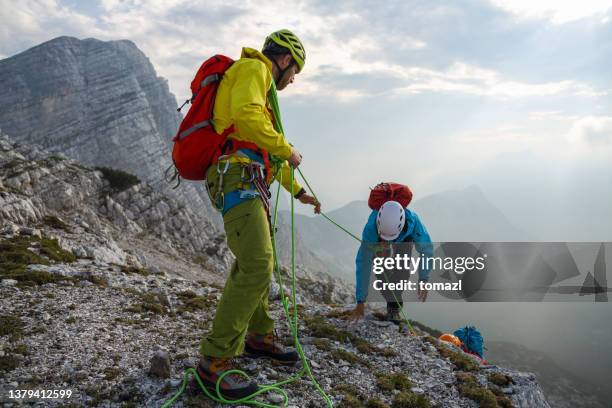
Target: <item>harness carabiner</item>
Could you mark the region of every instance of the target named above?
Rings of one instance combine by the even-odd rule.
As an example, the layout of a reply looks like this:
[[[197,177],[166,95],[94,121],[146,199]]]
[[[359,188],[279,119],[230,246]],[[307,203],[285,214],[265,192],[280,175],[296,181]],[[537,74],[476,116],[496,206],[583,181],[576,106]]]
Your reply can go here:
[[[225,204],[224,199],[223,185],[224,180],[224,176],[228,170],[230,165],[230,161],[226,160],[223,170],[221,170],[220,164],[222,160],[218,160],[217,163],[217,172],[219,176],[217,191],[213,198],[215,207],[220,211],[223,209]]]

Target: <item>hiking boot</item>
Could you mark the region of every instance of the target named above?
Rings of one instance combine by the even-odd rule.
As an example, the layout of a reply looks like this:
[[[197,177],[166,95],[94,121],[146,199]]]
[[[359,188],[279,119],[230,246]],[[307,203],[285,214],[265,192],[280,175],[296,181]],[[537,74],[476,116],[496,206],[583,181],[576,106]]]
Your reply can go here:
[[[216,395],[216,385],[219,378],[224,372],[231,370],[238,369],[233,360],[225,358],[202,357],[198,365],[197,370],[199,376],[206,387],[213,395]],[[253,394],[259,390],[258,385],[249,378],[239,374],[232,373],[223,377],[220,386],[220,391],[223,397],[227,399],[241,399]]]
[[[387,311],[386,320],[390,321],[396,324],[398,324],[403,321],[403,320],[400,313],[400,309],[402,305],[401,303],[391,302],[393,303],[388,303],[387,307]]]
[[[277,336],[273,331],[265,335],[249,334],[245,342],[245,356],[254,358],[258,358],[262,357],[271,359],[274,363],[286,365],[293,365],[300,359],[298,354],[295,350],[286,348],[279,344]]]

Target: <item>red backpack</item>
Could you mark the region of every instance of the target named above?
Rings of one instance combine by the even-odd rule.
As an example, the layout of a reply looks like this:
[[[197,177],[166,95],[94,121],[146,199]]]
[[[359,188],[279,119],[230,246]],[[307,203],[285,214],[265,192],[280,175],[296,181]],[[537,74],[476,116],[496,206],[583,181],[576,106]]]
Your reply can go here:
[[[191,106],[187,114],[180,124],[177,134],[173,139],[174,144],[172,152],[172,158],[179,176],[188,180],[206,180],[206,170],[216,162],[221,155],[232,153],[239,149],[246,148],[259,152],[263,157],[267,167],[268,154],[253,143],[234,140],[229,143],[226,137],[235,131],[233,124],[221,134],[216,133],[212,119],[215,99],[220,82],[224,74],[234,62],[231,58],[221,55],[215,55],[202,63],[191,84],[192,98],[184,103],[191,102]]]
[[[397,201],[405,208],[408,206],[412,199],[412,193],[409,187],[405,185],[391,182],[386,184],[384,182],[377,185],[371,190],[368,202],[369,207],[374,210],[378,210],[386,201]]]

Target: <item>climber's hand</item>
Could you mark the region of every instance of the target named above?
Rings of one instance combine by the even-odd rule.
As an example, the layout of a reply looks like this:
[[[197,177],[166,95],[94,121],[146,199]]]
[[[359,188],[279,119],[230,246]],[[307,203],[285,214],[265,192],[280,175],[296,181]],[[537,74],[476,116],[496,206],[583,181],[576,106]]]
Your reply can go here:
[[[320,214],[321,210],[321,203],[314,197],[310,195],[306,194],[302,194],[299,199],[299,201],[303,204],[307,204],[315,206],[314,210],[315,214]]]
[[[427,300],[428,292],[428,290],[426,289],[421,289],[420,284],[417,289],[417,297],[419,301],[424,302]]]

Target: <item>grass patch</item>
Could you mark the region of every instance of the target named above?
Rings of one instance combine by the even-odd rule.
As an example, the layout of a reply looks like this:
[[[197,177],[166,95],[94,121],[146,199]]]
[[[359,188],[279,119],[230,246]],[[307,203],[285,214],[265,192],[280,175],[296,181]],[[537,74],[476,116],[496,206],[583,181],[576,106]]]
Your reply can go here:
[[[360,364],[366,367],[370,367],[370,363],[364,359],[358,356],[354,353],[341,349],[333,349],[330,354],[336,362],[342,360],[352,364]]]
[[[321,350],[326,351],[330,351],[332,350],[332,346],[330,340],[323,338],[317,338],[313,340],[313,344],[318,348]]]
[[[139,268],[132,266],[128,266],[122,265],[120,269],[122,270],[120,271],[126,274],[137,274],[143,276],[149,276],[150,272],[147,270],[143,268]]]
[[[117,367],[107,367],[103,372],[105,376],[104,378],[109,381],[113,380],[119,376],[121,373],[122,375],[123,370]]]
[[[76,256],[71,252],[67,251],[60,247],[58,241],[55,239],[51,239],[43,237],[40,241],[40,253],[46,256],[52,260],[57,262],[66,263],[76,262]]]
[[[337,328],[329,323],[321,316],[306,316],[304,320],[306,326],[310,329],[312,336],[320,338],[326,338],[332,340],[343,342],[351,341],[356,336],[351,333]]]
[[[0,337],[5,336],[9,336],[10,340],[14,341],[20,339],[23,335],[24,324],[19,316],[12,315],[0,315]]]
[[[411,392],[401,392],[395,396],[393,402],[392,400],[391,408],[431,408],[432,406],[430,401],[426,396],[422,395],[415,394]]]
[[[13,347],[12,352],[15,354],[19,354],[23,356],[26,356],[30,354],[27,345],[22,343],[23,344],[18,344]]]
[[[405,374],[401,373],[384,373],[380,372],[375,374],[377,380],[377,384],[380,389],[387,391],[397,390],[400,391],[408,391],[412,388],[412,384],[409,378]]]
[[[0,279],[14,279],[26,286],[38,285],[48,283],[54,283],[60,280],[66,280],[66,278],[48,273],[43,271],[28,271],[27,266],[33,264],[49,265],[51,262],[57,262],[68,263],[73,262],[77,259],[72,253],[65,250],[59,246],[57,240],[44,237],[40,240],[38,237],[26,236],[17,236],[12,238],[0,241]],[[40,255],[28,249],[36,245],[39,249]]]
[[[385,408],[389,407],[386,405],[379,406],[373,405],[366,405],[372,400],[366,401],[366,397],[354,386],[346,383],[342,383],[334,386],[334,391],[342,395],[343,397],[342,401],[336,406],[339,408],[379,408],[377,407]],[[372,404],[376,404],[373,401]]]
[[[351,316],[352,311],[350,310],[333,310],[329,312],[325,315],[325,316],[329,318],[337,318],[346,320],[347,319]]]
[[[5,354],[4,356],[0,357],[0,372],[6,372],[11,371],[18,367],[19,366],[19,362],[17,358],[13,355],[9,354]]]
[[[206,309],[214,305],[216,301],[216,296],[213,294],[211,294],[206,297],[197,295],[195,292],[188,290],[189,291],[179,292],[178,297],[182,303],[177,309],[177,313],[195,312]]]
[[[76,316],[71,316],[67,318],[65,322],[68,324],[72,324],[76,323],[78,319],[77,318]]]
[[[457,352],[450,349],[441,344],[434,338],[430,336],[426,336],[424,340],[432,344],[437,350],[440,355],[445,358],[448,358],[457,370],[464,371],[479,371],[481,366],[471,358],[467,356],[462,352]]]
[[[159,314],[164,315],[168,314],[168,310],[166,306],[162,303],[158,295],[154,293],[138,293],[139,298],[137,302],[131,305],[125,309],[126,312],[135,313],[145,313],[149,312],[155,314]]]
[[[365,405],[366,408],[389,408],[389,406],[378,398],[372,398],[367,401]]]
[[[458,390],[461,395],[478,403],[481,408],[512,408],[511,400],[502,393],[498,388],[490,389],[481,386],[474,375],[469,373],[457,373],[455,374],[458,384]]]
[[[388,350],[386,351],[376,346],[364,339],[350,332],[340,329],[326,321],[324,317],[320,315],[313,316],[304,316],[304,321],[309,330],[310,330],[313,337],[322,338],[342,342],[349,342],[362,353],[367,354],[379,354],[385,356],[391,356],[391,352]]]
[[[490,373],[488,376],[488,381],[498,386],[503,387],[510,386],[508,385],[514,384],[514,381],[511,376],[501,373]]]
[[[129,189],[135,185],[141,183],[137,176],[134,175],[121,170],[105,167],[96,167],[95,169],[101,172],[105,179],[109,182],[111,189],[116,192],[120,192]]]
[[[417,321],[411,320],[410,321],[411,325],[432,336],[436,338],[438,338],[444,333],[436,329],[430,327],[424,324]]]
[[[45,225],[55,229],[62,230],[67,232],[71,232],[71,231],[70,227],[66,223],[56,216],[52,215],[47,215],[43,218],[42,223]]]
[[[385,347],[387,348],[382,349],[381,355],[388,358],[397,356],[398,354],[395,350],[389,347]]]
[[[48,265],[49,261],[28,249],[31,245],[33,241],[32,237],[18,236],[0,242],[0,278],[10,278],[22,281],[17,276],[25,273],[27,265],[34,264],[41,264]]]

